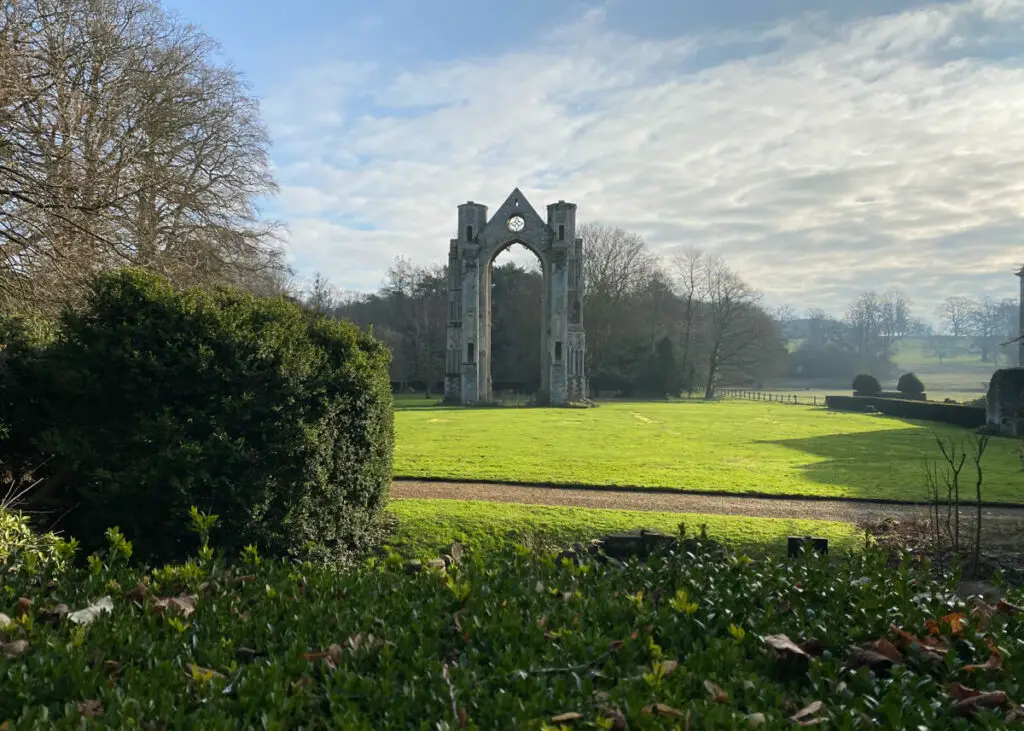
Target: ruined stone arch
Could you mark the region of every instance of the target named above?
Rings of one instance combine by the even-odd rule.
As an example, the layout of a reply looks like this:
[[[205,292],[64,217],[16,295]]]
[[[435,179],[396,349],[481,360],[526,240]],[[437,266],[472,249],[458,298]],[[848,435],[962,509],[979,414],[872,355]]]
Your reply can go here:
[[[458,236],[450,241],[448,268],[449,315],[446,362],[445,397],[447,402],[468,404],[485,403],[493,400],[491,372],[491,269],[494,259],[513,244],[520,244],[534,253],[540,262],[543,278],[541,313],[541,398],[553,405],[564,405],[586,397],[585,342],[581,310],[583,283],[583,241],[576,237],[576,205],[562,201],[547,206],[547,220],[542,219],[517,187],[489,219],[486,206],[471,201],[458,206]]]

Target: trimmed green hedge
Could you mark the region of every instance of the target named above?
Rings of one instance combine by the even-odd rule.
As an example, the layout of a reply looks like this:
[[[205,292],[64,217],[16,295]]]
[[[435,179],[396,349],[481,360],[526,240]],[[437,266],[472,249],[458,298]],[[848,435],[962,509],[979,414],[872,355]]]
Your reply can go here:
[[[13,471],[34,471],[44,481],[25,507],[61,518],[56,527],[78,538],[86,551],[97,548],[106,527],[119,526],[145,560],[167,560],[185,555],[195,543],[184,528],[190,505],[220,515],[221,546],[235,552],[252,542],[266,553],[335,562],[368,542],[390,485],[393,455],[393,412],[388,376],[390,354],[382,344],[350,323],[327,319],[282,299],[262,299],[234,289],[176,291],[167,281],[132,269],[97,278],[83,310],[62,315],[55,340],[35,347],[23,344],[6,358],[0,398],[10,435],[0,439],[0,449]]]
[[[935,421],[971,428],[976,428],[986,423],[986,409],[974,406],[891,398],[832,395],[828,395],[825,399],[827,408],[847,411],[864,412],[869,405],[884,414],[901,418]]]
[[[919,394],[908,394],[898,391],[881,391],[877,393],[869,395],[855,392],[854,397],[880,398],[904,400],[923,401],[927,400],[927,394],[923,392]]]

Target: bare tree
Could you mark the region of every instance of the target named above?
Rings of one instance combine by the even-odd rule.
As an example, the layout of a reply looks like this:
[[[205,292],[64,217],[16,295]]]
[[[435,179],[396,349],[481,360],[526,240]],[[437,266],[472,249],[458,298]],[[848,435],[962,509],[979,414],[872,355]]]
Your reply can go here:
[[[649,333],[649,321],[642,316],[651,314],[636,306],[648,288],[659,265],[657,258],[648,249],[642,237],[634,233],[597,223],[586,223],[578,227],[577,234],[583,241],[586,256],[584,260],[584,310],[587,330],[588,370],[591,374],[600,374],[614,369],[614,363],[629,350],[640,345],[636,341],[642,334]],[[644,348],[648,338],[643,336]]]
[[[316,271],[313,276],[305,293],[305,300],[308,307],[321,314],[329,314],[338,306],[339,298],[336,289],[323,273]]]
[[[857,355],[866,364],[872,362],[878,357],[881,347],[882,315],[882,302],[875,291],[861,293],[851,305],[847,313],[846,319]]]
[[[653,270],[657,265],[657,258],[648,249],[642,237],[637,234],[598,223],[585,223],[577,228],[577,237],[582,238],[586,255],[584,262],[584,280],[588,296],[620,299],[634,292],[648,281]]]
[[[784,325],[797,319],[797,314],[795,308],[787,304],[782,304],[772,308],[769,313],[773,320],[781,325]]]
[[[936,311],[944,330],[955,337],[967,336],[970,332],[971,321],[975,319],[979,304],[974,299],[958,296],[946,298]]]
[[[707,355],[705,389],[705,399],[713,398],[718,377],[725,369],[739,367],[747,360],[758,357],[760,349],[765,345],[762,336],[765,323],[772,322],[758,307],[759,297],[718,255],[705,255],[701,263],[700,272],[703,292],[706,298]]]
[[[886,358],[890,357],[893,345],[900,339],[908,335],[911,323],[910,301],[902,290],[892,289],[883,294],[879,303],[879,332],[883,354]]]
[[[809,348],[820,351],[830,345],[840,345],[842,340],[841,336],[842,324],[829,313],[819,308],[812,308],[806,312],[805,317],[808,323],[808,335],[806,343]]]
[[[52,307],[74,299],[88,276],[113,266],[136,265],[167,275],[179,284],[237,283],[254,289],[260,276],[272,281],[284,268],[275,224],[261,220],[254,201],[275,191],[268,160],[268,134],[259,119],[258,106],[234,71],[213,62],[216,45],[193,27],[172,20],[151,0],[22,0],[4,3],[0,32],[0,101],[3,143],[0,164],[0,307]]]
[[[681,344],[682,351],[681,371],[688,391],[692,388],[696,369],[695,344],[699,305],[704,294],[705,279],[702,275],[702,269],[705,259],[705,253],[694,247],[687,247],[677,252],[672,259],[676,287],[682,302],[683,315]]]
[[[1013,332],[1017,310],[1016,302],[1006,299],[998,301],[990,297],[984,297],[977,305],[971,316],[968,326],[974,347],[978,350],[982,361],[987,362],[995,360],[999,354],[999,344],[1008,334]]]
[[[405,365],[404,378],[423,381],[429,390],[431,384],[443,377],[448,309],[447,304],[447,278],[445,266],[440,264],[427,268],[418,267],[400,255],[388,270],[387,279],[382,291],[389,306],[387,321],[400,339],[402,351],[401,360]]]

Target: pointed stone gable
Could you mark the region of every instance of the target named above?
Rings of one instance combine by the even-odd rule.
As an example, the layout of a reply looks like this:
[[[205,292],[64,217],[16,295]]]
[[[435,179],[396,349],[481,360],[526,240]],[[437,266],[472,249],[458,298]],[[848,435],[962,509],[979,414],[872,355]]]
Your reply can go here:
[[[542,269],[544,295],[541,299],[541,334],[542,346],[538,403],[564,405],[585,400],[588,390],[584,359],[586,348],[581,312],[583,249],[576,237],[576,205],[562,201],[548,205],[546,212],[561,235],[555,233],[516,187],[488,221],[486,206],[470,202],[458,206],[457,238],[450,239],[448,288],[449,310],[444,391],[446,400],[453,403],[475,404],[492,402],[495,394],[492,379],[492,351],[491,275],[494,258],[514,243],[519,243],[536,254]]]
[[[546,222],[539,215],[522,193],[517,186],[492,216],[481,234],[481,238],[498,231],[507,234],[507,222],[510,217],[517,214],[524,218],[526,229],[548,228]]]

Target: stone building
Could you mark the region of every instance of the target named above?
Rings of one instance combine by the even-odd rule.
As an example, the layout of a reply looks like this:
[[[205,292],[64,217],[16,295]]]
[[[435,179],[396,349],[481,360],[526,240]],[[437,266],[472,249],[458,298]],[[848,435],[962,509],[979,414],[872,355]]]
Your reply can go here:
[[[991,378],[986,397],[986,430],[992,433],[1015,437],[1024,436],[1024,266],[1015,273],[1020,279],[1020,293],[1019,310],[1021,331],[1018,336],[1004,345],[1016,343],[1018,350],[1018,367],[995,370]]]
[[[540,344],[542,348],[539,402],[560,405],[582,400],[587,394],[585,371],[585,337],[582,320],[583,268],[583,242],[576,235],[576,205],[562,201],[548,205],[546,220],[541,218],[517,187],[490,218],[486,206],[472,201],[458,206],[458,235],[450,243],[448,267],[449,313],[447,333],[445,400],[451,403],[475,404],[493,401],[491,370],[491,272],[494,259],[513,244],[521,244],[538,256],[543,274],[543,288]]]
[[[1024,436],[1024,367],[1001,369],[995,371],[990,381],[986,397],[986,414],[987,430],[1000,435],[1016,437]]]

